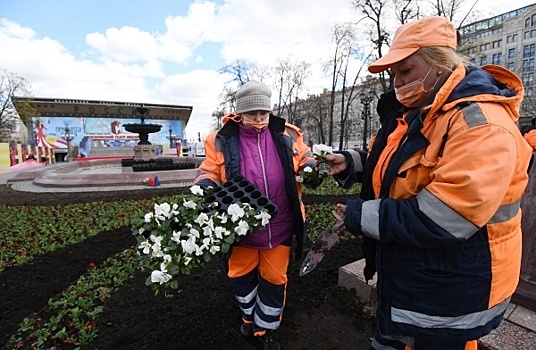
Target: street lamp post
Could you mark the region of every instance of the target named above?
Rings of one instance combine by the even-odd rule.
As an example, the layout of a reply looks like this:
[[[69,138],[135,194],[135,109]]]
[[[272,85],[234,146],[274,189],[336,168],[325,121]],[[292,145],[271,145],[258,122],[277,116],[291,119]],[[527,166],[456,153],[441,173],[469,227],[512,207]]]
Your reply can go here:
[[[69,161],[71,151],[70,150],[70,143],[74,138],[77,135],[73,134],[72,134],[67,122],[65,122],[65,128],[63,134],[62,132],[62,137],[67,143],[67,153],[66,160]]]
[[[371,111],[371,104],[374,100],[375,95],[374,91],[369,91],[367,95],[364,92],[360,93],[360,101],[363,106],[362,115],[363,124],[362,135],[363,149],[366,150],[368,149],[367,143],[369,132],[370,125],[369,124],[369,120],[372,114]]]
[[[172,148],[174,148],[177,136],[173,134],[173,131],[170,125],[168,132],[169,132],[169,134],[168,138],[170,142],[169,146],[170,150]]]

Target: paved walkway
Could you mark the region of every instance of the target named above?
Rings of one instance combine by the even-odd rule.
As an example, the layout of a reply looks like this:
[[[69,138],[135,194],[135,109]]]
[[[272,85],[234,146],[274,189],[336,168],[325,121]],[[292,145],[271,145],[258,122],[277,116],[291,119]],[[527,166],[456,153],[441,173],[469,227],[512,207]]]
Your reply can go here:
[[[536,349],[536,312],[511,302],[506,313],[505,318],[499,327],[486,336],[479,340],[479,350],[532,350]],[[365,309],[372,313],[374,312],[376,306],[375,293],[375,279],[370,286],[366,283],[363,275],[364,259],[363,259],[339,268],[338,284],[349,289],[355,288],[357,294],[365,303]]]
[[[159,188],[188,187],[193,185],[193,175],[196,170],[169,170],[149,173],[141,172],[136,173],[125,171],[120,166],[108,165],[89,166],[79,167],[79,164],[71,163],[57,163],[48,166],[18,171],[0,172],[0,185],[7,185],[16,191],[50,193],[59,192],[84,192],[130,190],[148,189],[152,188],[143,183],[143,179],[152,176],[159,176],[160,184]]]

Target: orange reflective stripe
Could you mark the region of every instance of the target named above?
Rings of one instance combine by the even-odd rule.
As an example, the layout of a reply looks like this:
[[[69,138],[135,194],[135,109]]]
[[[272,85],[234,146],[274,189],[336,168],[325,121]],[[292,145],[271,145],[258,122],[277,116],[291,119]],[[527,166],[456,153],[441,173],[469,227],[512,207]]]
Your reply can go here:
[[[372,182],[376,198],[378,198],[380,192],[382,179],[383,179],[385,171],[394,153],[397,149],[403,136],[407,133],[408,126],[402,116],[401,118],[397,118],[398,125],[392,134],[389,135],[386,146],[382,151],[378,160],[377,165],[374,169]]]

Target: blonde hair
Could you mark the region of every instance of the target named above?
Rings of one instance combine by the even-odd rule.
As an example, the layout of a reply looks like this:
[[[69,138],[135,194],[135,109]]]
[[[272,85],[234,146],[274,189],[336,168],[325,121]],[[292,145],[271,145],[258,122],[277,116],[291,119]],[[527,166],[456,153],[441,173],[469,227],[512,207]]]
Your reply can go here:
[[[456,51],[449,47],[426,47],[418,49],[418,52],[425,61],[431,65],[440,68],[445,74],[441,75],[444,81],[448,78],[455,68],[461,63],[468,64],[468,61],[463,58],[463,57],[456,53]]]

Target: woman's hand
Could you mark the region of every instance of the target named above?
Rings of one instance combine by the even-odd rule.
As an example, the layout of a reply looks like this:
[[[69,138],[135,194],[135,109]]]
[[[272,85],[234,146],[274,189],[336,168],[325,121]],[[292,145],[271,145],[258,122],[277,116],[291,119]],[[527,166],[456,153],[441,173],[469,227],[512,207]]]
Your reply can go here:
[[[335,175],[340,173],[346,169],[347,165],[345,157],[343,154],[335,153],[331,153],[323,156],[323,160],[330,165],[330,168],[329,175]]]
[[[341,222],[344,223],[345,214],[346,210],[346,205],[345,205],[341,203],[337,203],[336,206],[336,210],[333,210],[332,213],[336,219],[337,223]]]

